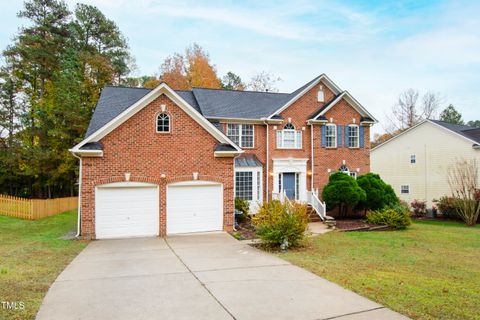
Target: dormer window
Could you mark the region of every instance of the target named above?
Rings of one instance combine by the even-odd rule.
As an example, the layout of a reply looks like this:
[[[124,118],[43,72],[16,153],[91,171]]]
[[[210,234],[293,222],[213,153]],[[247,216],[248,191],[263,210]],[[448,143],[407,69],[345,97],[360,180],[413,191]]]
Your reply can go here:
[[[166,113],[159,113],[157,116],[156,127],[158,128],[156,129],[158,133],[169,133],[171,124],[170,121],[170,116]]]
[[[302,130],[296,130],[294,125],[290,123],[287,123],[282,130],[277,130],[277,148],[282,149],[302,149]]]

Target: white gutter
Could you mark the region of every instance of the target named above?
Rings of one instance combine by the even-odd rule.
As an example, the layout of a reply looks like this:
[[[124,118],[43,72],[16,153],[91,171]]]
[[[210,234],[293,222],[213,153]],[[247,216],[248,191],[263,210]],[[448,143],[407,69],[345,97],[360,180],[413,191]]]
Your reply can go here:
[[[82,158],[78,156],[74,153],[72,153],[73,156],[79,159],[79,175],[78,194],[78,199],[77,218],[77,232],[76,237],[79,237],[81,234],[81,199],[82,179]]]
[[[263,118],[264,122],[266,126],[266,177],[265,196],[265,201],[268,202],[269,198],[269,173],[270,175],[269,168],[269,128],[268,124],[267,119]]]

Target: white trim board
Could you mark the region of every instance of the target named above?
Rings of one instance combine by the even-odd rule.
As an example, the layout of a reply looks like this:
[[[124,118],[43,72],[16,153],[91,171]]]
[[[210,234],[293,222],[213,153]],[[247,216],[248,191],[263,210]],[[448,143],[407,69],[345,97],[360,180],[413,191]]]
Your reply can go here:
[[[327,76],[328,75],[322,74],[321,75],[317,77],[315,81],[314,81],[308,86],[298,94],[277,110],[269,116],[267,117],[268,119],[272,117],[277,114],[279,114],[295,102],[307,92],[315,86],[319,84],[320,82],[324,81],[324,83],[329,89],[333,91],[335,95],[339,94],[343,91]]]
[[[362,115],[368,116],[369,117],[376,123],[379,121],[365,109],[348,91],[343,91],[340,95],[331,102],[328,107],[318,114],[313,120],[318,120],[318,117],[325,114],[327,112],[339,102],[343,99],[344,99],[358,112]]]
[[[97,142],[122,124],[157,98],[163,94],[170,98],[173,102],[189,115],[208,132],[220,142],[232,145],[240,154],[244,151],[235,144],[225,135],[182,98],[165,83],[162,83],[158,86],[106,124],[81,142],[69,150],[74,153],[79,153],[82,146],[90,142]]]
[[[456,136],[464,139],[474,144],[471,148],[477,148],[474,146],[479,144],[475,141],[449,129],[434,122],[428,119],[426,119],[410,128],[409,128],[402,132],[396,135],[390,139],[371,149],[371,153],[372,152],[387,144],[392,141],[405,134],[426,123],[429,123],[450,133]]]

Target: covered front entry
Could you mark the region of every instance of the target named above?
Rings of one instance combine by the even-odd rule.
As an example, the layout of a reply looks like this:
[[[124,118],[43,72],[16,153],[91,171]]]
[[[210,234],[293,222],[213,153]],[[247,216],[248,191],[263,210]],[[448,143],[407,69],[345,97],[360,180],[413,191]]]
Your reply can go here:
[[[166,205],[167,217],[167,234],[174,234],[200,232],[217,231],[223,230],[223,186],[219,183],[207,181],[187,181],[167,185],[167,201]]]
[[[303,201],[303,202],[307,201],[307,163],[308,159],[298,158],[273,158],[273,193],[278,194],[284,193],[289,199],[294,200]]]
[[[155,184],[132,182],[119,182],[97,186],[95,196],[95,233],[97,239],[134,237],[157,236],[159,233],[159,187]]]

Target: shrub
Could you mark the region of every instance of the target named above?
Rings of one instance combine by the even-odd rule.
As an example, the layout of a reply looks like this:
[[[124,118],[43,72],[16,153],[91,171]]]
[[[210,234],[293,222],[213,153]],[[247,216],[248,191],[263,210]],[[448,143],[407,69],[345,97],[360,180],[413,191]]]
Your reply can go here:
[[[328,209],[330,210],[338,206],[339,206],[339,215],[345,217],[349,208],[355,207],[360,201],[364,201],[366,197],[365,191],[359,187],[356,180],[345,173],[338,172],[331,175],[328,183],[324,188],[322,192],[322,198],[325,202]]]
[[[381,225],[386,225],[392,227],[396,229],[404,229],[411,224],[410,214],[407,209],[407,211],[400,209],[405,207],[398,206],[395,208],[388,208],[380,210],[373,211],[367,212],[367,222],[372,224]]]
[[[241,212],[242,212],[242,214],[238,216],[236,216],[237,222],[242,222],[246,220],[248,216],[249,210],[249,205],[248,201],[245,200],[240,198],[235,198],[235,209]]]
[[[395,193],[392,187],[383,181],[378,174],[372,173],[368,173],[357,178],[357,182],[360,188],[364,190],[366,194],[366,199],[358,203],[358,207],[361,209],[369,210],[376,210],[381,209],[389,205],[399,204],[398,198]]]
[[[412,209],[415,215],[419,217],[421,216],[425,216],[427,212],[426,206],[426,202],[424,201],[417,200],[415,199],[411,204]]]
[[[442,215],[443,216],[447,218],[460,218],[458,215],[457,211],[458,207],[458,200],[453,197],[445,196],[444,196],[439,199],[435,201],[439,210]]]
[[[297,204],[290,205],[288,204],[283,204],[277,200],[274,200],[264,203],[252,221],[256,228],[257,234],[267,244],[285,249],[292,247],[298,246],[304,236],[308,223],[307,207],[305,205]]]

